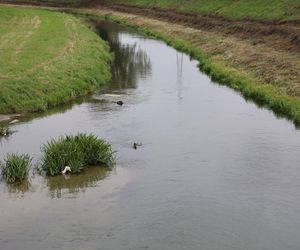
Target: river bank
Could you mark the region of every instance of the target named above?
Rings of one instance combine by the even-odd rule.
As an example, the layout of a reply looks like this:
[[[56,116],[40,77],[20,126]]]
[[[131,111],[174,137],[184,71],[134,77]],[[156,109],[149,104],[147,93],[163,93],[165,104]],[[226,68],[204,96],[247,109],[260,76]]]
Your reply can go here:
[[[300,56],[299,52],[300,28],[296,13],[293,19],[286,17],[281,20],[230,19],[210,14],[188,13],[174,10],[143,6],[132,6],[116,3],[106,4],[102,1],[90,1],[84,2],[72,1],[67,4],[56,5],[56,2],[46,2],[44,4],[60,6],[55,10],[69,11],[73,13],[98,17],[124,23],[157,38],[162,39],[172,46],[189,54],[198,60],[200,68],[220,84],[224,84],[238,91],[247,99],[253,100],[260,105],[268,107],[280,115],[291,119],[298,127],[300,123],[300,87],[299,83],[300,75]],[[69,8],[61,10],[61,5]],[[28,1],[33,4],[39,4],[33,1]]]
[[[298,52],[293,49],[283,48],[278,50],[277,45],[271,46],[260,39],[251,36],[245,37],[237,36],[232,33],[221,32],[212,28],[208,29],[194,28],[187,25],[180,24],[142,15],[113,10],[109,7],[98,6],[100,7],[92,9],[88,8],[78,9],[73,9],[72,12],[79,14],[97,16],[126,24],[157,38],[164,40],[170,45],[189,54],[198,60],[200,69],[209,75],[217,82],[228,86],[238,91],[247,99],[253,100],[260,105],[270,108],[279,115],[283,115],[294,121],[296,125],[300,125],[300,87],[299,83],[300,75],[300,57]]]
[[[67,14],[38,9],[7,6],[0,6],[0,14],[1,28],[0,35],[1,39],[0,46],[1,51],[0,64],[0,114],[44,111],[52,107],[68,102],[93,91],[108,82],[110,78],[110,62],[112,57],[105,42],[73,16]]]

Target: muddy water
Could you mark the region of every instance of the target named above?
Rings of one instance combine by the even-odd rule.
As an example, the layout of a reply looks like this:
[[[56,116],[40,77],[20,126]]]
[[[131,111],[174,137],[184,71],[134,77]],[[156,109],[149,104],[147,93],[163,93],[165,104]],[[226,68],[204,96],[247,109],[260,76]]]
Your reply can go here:
[[[118,156],[117,165],[114,169],[93,168],[78,176],[46,178],[36,175],[21,186],[9,186],[0,181],[0,250],[89,249],[158,249],[251,250],[262,249],[267,250],[300,249],[300,134],[289,121],[277,118],[270,112],[244,100],[241,96],[229,89],[212,83],[208,77],[199,72],[196,62],[159,41],[147,39],[120,26],[103,23],[98,27],[100,35],[109,41],[116,55],[116,62],[113,68],[113,82],[108,90],[94,95],[91,99],[45,117],[37,118],[12,126],[17,132],[8,139],[1,140],[0,149],[1,155],[7,152],[27,152],[38,158],[40,145],[49,139],[70,132],[92,132],[112,142]],[[133,142],[141,142],[142,146],[135,150],[131,147]],[[111,101],[123,100],[126,104],[121,107]]]

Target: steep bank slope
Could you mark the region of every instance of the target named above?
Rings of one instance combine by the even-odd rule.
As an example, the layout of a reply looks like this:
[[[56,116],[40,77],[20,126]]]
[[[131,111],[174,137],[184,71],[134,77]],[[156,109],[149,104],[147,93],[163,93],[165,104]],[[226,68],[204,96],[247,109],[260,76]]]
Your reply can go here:
[[[110,70],[109,63],[111,59],[108,47],[105,42],[101,41],[99,37],[82,24],[79,20],[68,14],[52,12],[44,10],[25,8],[0,6],[0,113],[20,112],[31,111],[41,111],[46,109],[69,101],[94,90],[107,82],[110,78]]]

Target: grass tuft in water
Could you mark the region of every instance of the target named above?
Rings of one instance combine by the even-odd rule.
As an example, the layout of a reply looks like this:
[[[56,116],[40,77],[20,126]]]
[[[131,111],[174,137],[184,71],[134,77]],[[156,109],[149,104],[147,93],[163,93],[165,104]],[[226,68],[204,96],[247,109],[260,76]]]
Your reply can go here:
[[[4,158],[4,162],[1,162],[1,173],[5,180],[9,183],[21,182],[22,181],[27,179],[29,170],[31,166],[32,159],[29,155],[25,154],[7,154],[5,160]]]
[[[54,139],[48,142],[42,146],[42,169],[49,175],[55,175],[59,173],[63,170],[65,166],[70,166],[73,173],[79,173],[84,167],[105,164],[109,166],[114,163],[114,157],[112,149],[110,144],[94,135],[90,134],[84,134],[80,133],[76,135],[68,135],[61,137],[56,140]]]
[[[85,164],[90,165],[95,165],[104,164],[102,163],[109,165],[113,164],[114,160],[112,148],[111,148],[110,144],[103,140],[92,134],[87,135],[85,134],[78,134],[72,138],[79,146],[84,156],[84,160]]]
[[[8,136],[12,133],[8,127],[4,125],[0,124],[0,137],[3,136]]]

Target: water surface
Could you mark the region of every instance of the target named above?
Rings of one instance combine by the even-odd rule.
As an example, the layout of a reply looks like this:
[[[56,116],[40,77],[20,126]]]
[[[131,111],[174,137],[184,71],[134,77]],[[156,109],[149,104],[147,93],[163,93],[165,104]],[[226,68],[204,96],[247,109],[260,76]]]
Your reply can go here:
[[[113,80],[108,90],[96,94],[88,100],[66,107],[59,112],[20,123],[13,126],[18,132],[8,139],[1,140],[0,147],[1,157],[7,152],[29,153],[39,159],[41,144],[52,138],[68,133],[91,132],[110,141],[117,152],[117,166],[113,169],[93,168],[78,176],[45,178],[37,175],[30,178],[30,182],[18,187],[0,182],[0,250],[77,249],[110,249],[153,249],[256,250],[260,249],[271,250],[300,249],[300,153],[300,134],[291,123],[284,119],[279,119],[271,112],[246,101],[238,94],[228,88],[216,84],[198,70],[196,62],[159,41],[146,38],[121,26],[101,22],[97,24],[99,34],[109,42],[115,54],[116,61],[113,67]],[[133,142],[141,142],[142,146],[135,150],[131,147]],[[121,107],[111,102],[122,100],[126,103]]]

